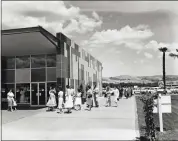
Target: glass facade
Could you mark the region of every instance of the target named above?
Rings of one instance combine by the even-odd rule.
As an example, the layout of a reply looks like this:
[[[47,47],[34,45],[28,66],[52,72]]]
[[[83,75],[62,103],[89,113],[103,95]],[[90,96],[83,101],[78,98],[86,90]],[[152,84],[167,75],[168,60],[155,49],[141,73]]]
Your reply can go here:
[[[52,85],[56,87],[57,78],[56,77],[56,54],[50,54],[48,55],[37,55],[6,57],[2,57],[2,61],[1,66],[2,69],[1,74],[2,78],[1,79],[1,87],[2,85],[1,93],[1,97],[3,98],[7,98],[7,93],[11,88],[13,92],[17,101],[17,103],[21,104],[40,105],[45,105],[47,101],[48,93],[50,85]]]

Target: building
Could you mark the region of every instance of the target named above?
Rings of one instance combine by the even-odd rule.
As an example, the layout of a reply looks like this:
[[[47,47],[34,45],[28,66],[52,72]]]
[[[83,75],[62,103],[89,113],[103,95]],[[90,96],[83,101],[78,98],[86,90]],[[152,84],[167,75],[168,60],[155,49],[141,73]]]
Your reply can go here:
[[[51,86],[56,87],[61,86],[65,92],[65,86],[68,85],[72,86],[76,89],[82,85],[84,90],[86,85],[90,84],[92,86],[96,83],[101,91],[102,89],[102,64],[91,55],[85,51],[62,33],[57,33],[56,36],[50,33],[40,26],[34,27],[17,29],[3,30],[2,32],[2,36],[1,77],[1,88],[2,98],[7,98],[7,92],[12,89],[19,104],[23,104],[31,106],[45,106],[46,102],[47,102],[49,89]]]

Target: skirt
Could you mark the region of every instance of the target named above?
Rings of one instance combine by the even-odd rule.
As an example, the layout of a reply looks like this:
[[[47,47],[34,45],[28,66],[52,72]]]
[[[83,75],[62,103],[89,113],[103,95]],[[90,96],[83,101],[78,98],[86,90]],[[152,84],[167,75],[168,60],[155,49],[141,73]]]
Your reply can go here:
[[[87,103],[86,104],[90,106],[92,106],[93,100],[92,98],[87,98]]]
[[[73,106],[73,101],[72,97],[70,97],[66,99],[65,108],[72,108]]]
[[[81,97],[76,97],[75,101],[75,105],[81,105],[82,103]]]
[[[48,107],[55,107],[56,105],[56,99],[52,98],[49,98],[49,99],[46,105]]]
[[[8,98],[7,100],[8,102],[8,106],[13,106],[13,98]]]
[[[61,109],[63,108],[63,98],[59,98],[58,101],[58,108]]]

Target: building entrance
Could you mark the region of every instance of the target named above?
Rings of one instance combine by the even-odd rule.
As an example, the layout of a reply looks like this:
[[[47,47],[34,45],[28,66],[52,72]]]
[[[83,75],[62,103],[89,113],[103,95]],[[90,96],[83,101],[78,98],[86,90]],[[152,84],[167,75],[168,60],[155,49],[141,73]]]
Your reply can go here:
[[[46,83],[43,83],[39,82],[41,83],[31,83],[31,105],[34,106],[45,106],[46,104],[46,97],[47,99],[46,94]]]

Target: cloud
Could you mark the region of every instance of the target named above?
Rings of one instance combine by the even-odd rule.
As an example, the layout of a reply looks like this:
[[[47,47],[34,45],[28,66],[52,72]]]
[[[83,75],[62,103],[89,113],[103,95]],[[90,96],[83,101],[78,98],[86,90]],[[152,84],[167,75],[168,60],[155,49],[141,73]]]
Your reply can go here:
[[[94,11],[93,11],[92,15],[96,20],[100,20],[100,18],[98,14]]]
[[[158,49],[161,47],[167,47],[168,48],[168,52],[175,52],[176,50],[177,48],[178,50],[178,43],[174,42],[175,43],[161,43],[163,42],[158,43],[157,41],[153,40],[149,42],[145,45],[145,49],[150,49],[156,51],[160,51]]]
[[[146,62],[142,59],[141,58],[140,63],[144,64],[142,63]]]
[[[138,63],[136,60],[134,62],[135,64]]]
[[[85,40],[82,44],[83,46],[94,47],[104,47],[109,45],[110,46],[118,46],[122,45],[122,47],[126,46],[125,47],[133,49],[140,50],[143,48],[143,41],[153,36],[155,34],[146,26],[140,25],[136,27],[131,27],[128,25],[118,30],[115,29],[111,30],[111,29],[100,31],[102,32],[96,32],[92,35],[88,41]]]
[[[87,33],[92,31],[96,28],[101,26],[102,22],[102,21],[99,16],[95,11],[94,14],[95,18],[90,18],[86,15],[82,14],[82,13],[79,7],[76,7],[71,5],[67,7],[63,1],[39,1],[33,2],[25,1],[19,2],[21,1],[3,1],[2,4],[2,21],[3,29],[7,27],[12,28],[19,28],[35,26],[41,25],[42,26],[50,31],[54,33],[58,32],[62,32],[68,35],[70,35],[74,32],[81,34]]]
[[[93,11],[91,10],[100,11],[108,11],[125,12],[135,13],[144,12],[150,12],[159,10],[170,11],[174,13],[178,13],[178,9],[177,8],[178,2],[176,1],[101,1],[103,2],[96,1],[91,2],[87,2],[83,3],[83,7],[85,7],[86,8],[82,10],[89,11]],[[78,5],[80,5],[79,2]],[[76,3],[78,2],[73,2]]]
[[[153,55],[149,53],[145,52],[144,55],[145,57],[149,59],[153,58]]]

